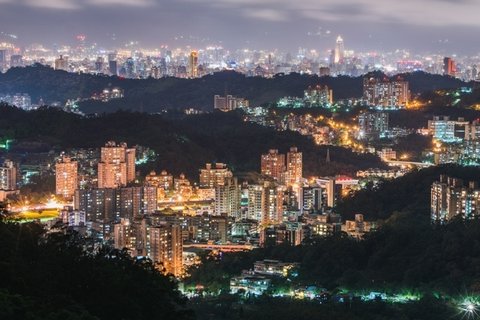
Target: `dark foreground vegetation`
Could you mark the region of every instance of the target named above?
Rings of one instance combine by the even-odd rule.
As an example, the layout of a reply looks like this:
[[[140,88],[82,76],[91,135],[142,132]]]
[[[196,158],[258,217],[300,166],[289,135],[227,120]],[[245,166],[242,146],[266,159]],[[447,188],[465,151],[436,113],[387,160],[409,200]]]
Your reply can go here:
[[[382,302],[363,302],[356,300],[350,302],[337,304],[333,303],[321,304],[315,302],[263,297],[258,299],[241,303],[237,303],[236,297],[224,296],[217,299],[193,301],[190,305],[194,309],[200,320],[214,319],[219,320],[261,320],[265,319],[286,320],[308,320],[312,319],[325,320],[401,320],[459,319],[468,315],[458,311],[457,306],[447,304],[442,300],[432,296],[426,297],[419,301],[402,304],[390,304]]]
[[[89,243],[75,233],[54,232],[46,234],[42,226],[33,223],[27,224],[6,223],[1,221],[0,229],[0,319],[80,319],[84,320],[91,319],[191,319],[194,315],[184,307],[185,301],[176,289],[176,284],[169,278],[160,274],[148,260],[133,260],[127,252],[105,247],[94,251],[89,247]]]
[[[391,293],[397,293],[406,291],[428,293],[434,292],[451,295],[460,295],[466,292],[480,294],[480,272],[478,268],[480,261],[480,221],[465,222],[457,221],[445,226],[432,226],[411,214],[396,214],[378,231],[367,236],[363,242],[344,236],[335,236],[313,240],[300,246],[280,246],[254,250],[250,252],[223,254],[221,260],[205,257],[204,262],[199,268],[192,271],[192,276],[188,282],[193,286],[201,283],[212,291],[227,290],[230,277],[252,268],[255,261],[266,259],[275,259],[291,262],[301,262],[296,284],[324,287],[330,290],[346,289],[360,291],[377,291]],[[296,285],[285,283],[287,287]]]

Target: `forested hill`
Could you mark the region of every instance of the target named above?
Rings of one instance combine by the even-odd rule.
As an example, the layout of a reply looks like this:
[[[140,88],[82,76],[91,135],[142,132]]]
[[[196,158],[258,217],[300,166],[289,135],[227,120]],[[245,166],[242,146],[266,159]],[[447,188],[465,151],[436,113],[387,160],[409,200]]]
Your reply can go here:
[[[253,105],[257,105],[274,101],[283,96],[302,96],[304,89],[311,85],[324,84],[332,88],[334,93],[334,99],[340,99],[362,96],[362,77],[322,77],[296,74],[278,75],[271,79],[256,77],[247,77],[233,71],[224,71],[196,79],[163,78],[159,79],[126,79],[101,75],[78,74],[59,71],[38,64],[33,66],[21,68],[13,68],[0,75],[0,92],[5,94],[28,93],[36,103],[41,97],[47,104],[56,101],[63,103],[68,99],[79,98],[88,98],[94,93],[100,93],[104,88],[115,87],[123,88],[125,94],[125,98],[112,101],[108,103],[83,103],[82,108],[86,113],[105,112],[111,112],[119,109],[130,110],[142,110],[146,112],[157,112],[163,109],[183,109],[193,107],[209,110],[213,109],[213,95],[226,93],[249,99]],[[410,82],[412,93],[419,93],[439,89],[448,89],[457,88],[467,84],[454,78],[417,72],[402,76]]]
[[[414,171],[394,180],[386,181],[378,186],[371,186],[355,193],[348,197],[341,200],[336,209],[345,219],[353,219],[355,213],[360,213],[364,214],[367,220],[386,220],[396,213],[414,214],[419,220],[429,221],[430,217],[430,192],[432,183],[438,180],[441,174],[462,179],[466,182],[473,181],[480,181],[480,169],[476,167],[464,167],[449,164],[445,165],[432,167],[418,171]]]
[[[188,116],[172,119],[162,115],[121,111],[94,117],[83,117],[53,108],[43,108],[28,112],[12,107],[0,106],[0,138],[17,140],[13,147],[22,142],[34,141],[47,145],[47,150],[53,148],[59,151],[70,148],[85,147],[101,147],[107,140],[126,141],[130,145],[140,145],[152,148],[158,155],[156,162],[144,167],[146,171],[153,169],[158,170],[165,169],[175,174],[185,173],[189,178],[198,179],[198,169],[204,166],[206,162],[225,162],[236,172],[260,172],[260,155],[275,147],[285,154],[291,146],[297,146],[304,156],[304,171],[307,176],[315,175],[353,174],[358,170],[384,166],[379,157],[369,154],[357,154],[345,148],[330,146],[316,146],[312,139],[294,132],[281,132],[244,121],[241,115],[234,112],[225,113],[221,112],[192,116]],[[327,150],[329,150],[331,162],[325,163]]]

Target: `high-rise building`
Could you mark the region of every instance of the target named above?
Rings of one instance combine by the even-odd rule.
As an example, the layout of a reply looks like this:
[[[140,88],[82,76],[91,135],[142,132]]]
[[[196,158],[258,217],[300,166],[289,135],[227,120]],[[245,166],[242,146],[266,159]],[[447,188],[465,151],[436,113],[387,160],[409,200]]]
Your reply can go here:
[[[0,166],[0,190],[10,191],[15,190],[17,190],[17,177],[18,173],[17,166],[14,162],[9,160],[5,160],[2,166]]]
[[[118,145],[114,142],[106,142],[106,146],[101,148],[101,158],[98,164],[98,188],[116,188],[124,186],[135,180],[135,148],[128,148],[124,142]]]
[[[191,78],[195,78],[198,77],[198,52],[196,51],[191,51],[189,58],[189,75]]]
[[[116,53],[111,53],[109,54],[108,55],[108,62],[109,74],[113,76],[119,75],[118,74],[118,68],[116,55],[117,57]]]
[[[218,95],[214,95],[214,108],[215,110],[219,110],[225,112],[232,111],[238,108],[243,107],[249,107],[249,101],[243,98],[238,98],[231,95],[222,96]]]
[[[345,57],[345,53],[344,42],[343,38],[340,36],[338,36],[336,40],[336,44],[334,54],[334,61],[332,61],[336,64],[342,63]]]
[[[226,164],[220,163],[216,163],[213,167],[211,163],[207,163],[205,168],[200,170],[200,188],[214,188],[218,186],[222,186],[226,185],[229,180],[233,177],[233,173],[228,169]]]
[[[263,207],[262,218],[261,222],[265,225],[278,224],[282,223],[283,219],[283,208],[284,196],[285,188],[282,186],[275,183],[265,182],[264,187],[264,195],[263,200],[264,202]]]
[[[63,223],[68,225],[70,227],[82,227],[86,225],[86,213],[78,210],[73,210],[75,209],[71,206],[65,206],[61,212],[60,213],[61,218]]]
[[[478,74],[479,76],[478,67],[477,65],[473,65],[472,68],[471,79],[474,81],[478,80]]]
[[[95,62],[95,71],[99,73],[102,73],[103,71],[105,62],[103,57],[97,57],[96,61]]]
[[[252,185],[248,184],[248,196],[247,215],[248,219],[256,220],[257,221],[261,221],[264,208],[264,190],[263,185]]]
[[[247,218],[258,221],[264,225],[279,224],[283,222],[283,210],[285,187],[274,182],[265,181],[260,184],[248,186],[248,195]]]
[[[76,189],[74,197],[74,209],[85,212],[87,221],[103,221],[107,222],[118,221],[123,218],[132,220],[136,218],[140,218],[148,214],[154,213],[157,208],[157,189],[154,187],[128,187],[130,188],[107,189]]]
[[[87,221],[94,221],[92,222],[103,221],[110,222],[116,220],[116,200],[115,189],[93,189],[89,190],[83,189],[76,189],[74,197],[74,209],[85,212]]]
[[[259,242],[261,247],[269,247],[284,244],[288,244],[294,246],[299,245],[302,243],[304,236],[303,231],[302,224],[297,222],[294,223],[290,222],[274,225],[269,225],[262,229],[260,233]]]
[[[320,188],[321,193],[319,194],[320,198],[316,201],[319,201],[320,208],[325,209],[333,208],[336,202],[337,194],[336,182],[334,178],[328,177],[316,179],[315,186]]]
[[[316,186],[307,187],[303,187],[300,195],[301,197],[300,202],[301,204],[300,209],[302,214],[315,213],[322,209],[322,188]]]
[[[183,260],[182,256],[183,252],[183,244],[181,231],[181,227],[177,225],[167,225],[157,225],[149,227],[149,243],[147,251],[151,260],[160,266],[166,274],[172,274],[177,277],[183,275]]]
[[[456,66],[455,62],[452,58],[448,57],[445,57],[443,61],[443,71],[444,75],[455,77],[456,73]]]
[[[304,91],[304,102],[310,107],[321,107],[330,106],[333,102],[333,91],[327,86],[318,85],[311,87]]]
[[[78,187],[78,165],[77,161],[72,161],[71,157],[63,156],[62,155],[62,159],[56,163],[55,169],[56,171],[56,194],[61,196],[66,199],[71,199],[74,195],[75,191]]]
[[[114,224],[113,240],[114,238],[114,248],[121,250],[126,249],[133,253],[136,246],[136,237],[135,226],[131,223],[129,219],[121,218],[119,223]]]
[[[154,213],[157,208],[157,188],[153,187],[129,187],[127,188],[123,188],[115,189],[115,219],[124,218],[128,218],[132,219],[142,217],[147,214]]]
[[[389,117],[388,113],[384,112],[365,112],[358,115],[359,131],[359,139],[374,139],[379,138],[385,136],[388,131],[389,127]]]
[[[408,103],[410,98],[409,83],[398,76],[394,81],[387,78],[365,77],[363,83],[363,97],[365,101],[369,106],[384,107],[405,107]]]
[[[55,60],[55,70],[59,70],[68,71],[68,57],[64,57],[63,55],[60,55],[60,57],[56,59]]]
[[[240,188],[236,178],[229,178],[224,185],[217,185],[215,188],[215,215],[220,216],[224,216],[233,217],[237,218],[240,213]]]
[[[439,140],[446,142],[459,142],[465,140],[476,140],[477,136],[477,125],[475,121],[471,124],[463,118],[459,118],[455,121],[446,116],[434,116],[433,120],[428,120],[428,128],[430,133],[434,139]]]
[[[434,182],[431,187],[431,220],[435,223],[444,223],[457,217],[461,217],[465,220],[474,219],[478,219],[480,216],[480,190],[476,182],[470,182],[466,187],[462,180],[441,175],[439,181]]]
[[[174,188],[174,180],[173,175],[170,174],[169,175],[167,171],[163,170],[160,175],[156,175],[155,171],[150,172],[150,174],[146,176],[145,181],[146,185],[164,189],[166,191],[175,189]]]
[[[300,186],[302,180],[303,170],[303,166],[302,153],[297,151],[299,150],[295,147],[291,147],[289,152],[287,154],[286,180],[286,186]]]
[[[261,157],[261,174],[272,178],[280,182],[284,182],[286,168],[285,167],[285,154],[279,154],[278,149],[271,149],[268,154],[263,154]]]

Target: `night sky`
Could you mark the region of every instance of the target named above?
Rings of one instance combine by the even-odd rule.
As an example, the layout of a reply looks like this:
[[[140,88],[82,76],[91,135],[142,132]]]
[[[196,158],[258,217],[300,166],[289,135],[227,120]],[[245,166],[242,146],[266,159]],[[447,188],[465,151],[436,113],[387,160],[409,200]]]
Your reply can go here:
[[[338,34],[342,34],[347,49],[367,51],[385,51],[405,48],[420,53],[428,52],[468,54],[479,54],[480,26],[480,0],[230,0],[0,0],[0,32],[18,35],[18,43],[24,45],[36,42],[48,45],[57,44],[74,44],[76,34],[86,34],[88,42],[97,42],[105,47],[120,46],[127,41],[137,40],[145,47],[157,47],[163,44],[172,46],[187,45],[202,47],[212,44],[220,44],[229,49],[245,48],[268,49],[277,48],[294,52],[301,46],[311,49],[325,50],[332,47]]]

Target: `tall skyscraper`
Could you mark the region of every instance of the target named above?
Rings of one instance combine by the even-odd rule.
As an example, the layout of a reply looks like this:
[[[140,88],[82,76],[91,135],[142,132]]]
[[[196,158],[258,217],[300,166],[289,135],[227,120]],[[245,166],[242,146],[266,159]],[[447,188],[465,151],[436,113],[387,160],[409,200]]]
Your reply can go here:
[[[118,145],[113,141],[106,143],[105,147],[101,147],[101,159],[98,165],[98,188],[116,188],[127,185],[126,184],[135,180],[135,148],[127,148],[127,143],[122,143]]]
[[[289,186],[297,185],[299,187],[301,182],[303,173],[303,164],[302,153],[298,151],[296,147],[291,147],[289,152],[287,154],[287,161],[286,184]]]
[[[191,51],[189,58],[189,75],[191,78],[195,78],[198,77],[198,52],[196,51]]]
[[[63,156],[61,160],[57,162],[55,167],[56,171],[56,194],[61,196],[66,199],[70,200],[75,195],[75,191],[78,187],[78,166],[77,161],[72,161],[70,157]]]
[[[283,181],[285,173],[285,154],[279,154],[277,149],[271,149],[268,154],[263,154],[261,157],[261,174],[267,176],[271,177],[277,181]]]
[[[10,191],[12,190],[16,190],[17,188],[17,175],[18,173],[16,164],[12,161],[6,159],[2,166],[0,166],[0,190]]]
[[[448,57],[445,57],[443,63],[443,67],[444,75],[455,77],[456,73],[456,66],[455,62],[452,58]]]
[[[151,226],[149,229],[149,245],[147,251],[151,260],[163,266],[165,273],[174,275],[175,276],[179,276],[183,274],[183,260],[182,256],[183,252],[183,244],[181,232],[181,227],[177,225],[166,225]]]
[[[342,37],[340,36],[338,36],[336,40],[336,45],[334,55],[334,63],[337,64],[342,63],[344,59],[345,55],[344,41]]]

